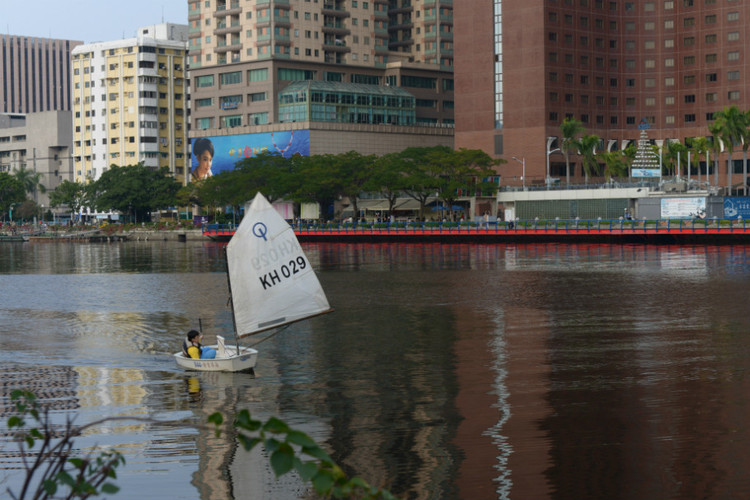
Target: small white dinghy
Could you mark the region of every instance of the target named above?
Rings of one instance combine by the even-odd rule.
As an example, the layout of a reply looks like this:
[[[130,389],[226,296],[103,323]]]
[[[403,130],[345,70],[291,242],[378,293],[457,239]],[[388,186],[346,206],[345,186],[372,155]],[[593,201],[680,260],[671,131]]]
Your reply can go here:
[[[284,326],[332,311],[314,270],[302,249],[291,227],[261,193],[258,193],[226,248],[227,267],[230,298],[237,346],[225,346],[223,337],[217,335],[217,344],[211,347],[217,351],[216,359],[194,359],[186,356],[180,351],[173,355],[178,365],[187,369],[205,371],[225,371],[234,372],[251,370],[256,365],[258,350],[248,347],[240,347],[239,339]]]

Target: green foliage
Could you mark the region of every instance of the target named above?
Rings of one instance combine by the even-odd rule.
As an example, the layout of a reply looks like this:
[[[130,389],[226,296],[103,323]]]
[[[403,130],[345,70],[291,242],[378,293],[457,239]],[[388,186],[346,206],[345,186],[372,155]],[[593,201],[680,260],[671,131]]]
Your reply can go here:
[[[86,186],[80,183],[65,180],[54,190],[50,194],[50,206],[55,207],[65,205],[74,213],[79,212],[82,207],[86,205],[87,201],[87,191]]]
[[[8,492],[13,500],[54,498],[83,499],[102,494],[113,494],[120,490],[110,479],[116,479],[116,468],[125,463],[124,457],[116,451],[105,451],[96,456],[88,456],[83,458],[71,456],[74,438],[80,435],[81,429],[73,429],[70,423],[61,438],[53,440],[47,412],[40,409],[36,396],[29,391],[15,390],[11,392],[11,399],[17,413],[8,418],[7,424],[10,431],[14,432],[23,464],[26,470],[26,478],[19,493]],[[33,427],[27,428],[29,421]],[[64,495],[59,495],[60,491],[65,491]],[[33,484],[38,484],[36,491]]]
[[[77,457],[72,455],[75,438],[81,435],[85,429],[115,420],[157,421],[138,417],[108,417],[76,428],[69,422],[61,436],[55,440],[46,411],[41,409],[35,395],[29,391],[15,390],[10,394],[16,412],[7,419],[7,426],[10,432],[14,432],[26,473],[26,478],[20,492],[7,491],[13,500],[62,498],[71,499],[83,499],[104,494],[112,495],[120,490],[111,480],[116,478],[116,469],[125,463],[124,457],[116,451],[103,451],[98,456]],[[264,422],[252,418],[248,410],[242,410],[235,417],[232,424],[236,430],[238,443],[248,451],[261,444],[269,454],[271,467],[277,477],[295,471],[303,481],[312,485],[318,495],[336,498],[359,498],[367,500],[396,500],[388,490],[376,488],[357,476],[350,479],[322,448],[306,434],[290,427],[280,419],[273,417]],[[218,438],[225,419],[220,413],[214,413],[207,418]],[[35,426],[27,428],[29,421]],[[210,428],[202,427],[206,432]]]
[[[10,213],[11,206],[20,204],[27,198],[23,184],[16,178],[5,172],[0,172],[0,212],[4,215]]]
[[[339,498],[349,498],[353,497],[374,500],[378,499],[389,500],[397,498],[386,490],[377,488],[358,477],[349,478],[343,471],[315,441],[303,432],[290,428],[286,423],[277,418],[273,417],[264,422],[252,418],[249,410],[242,410],[236,416],[233,424],[238,431],[238,441],[248,452],[258,445],[262,445],[270,455],[270,462],[272,469],[277,477],[293,471],[297,472],[303,481],[311,483],[318,495]],[[216,413],[209,417],[209,422],[216,426],[216,434],[219,435],[223,417]]]
[[[92,204],[96,209],[104,211],[111,210],[117,211],[134,216],[136,221],[146,221],[150,212],[175,206],[177,202],[177,193],[180,188],[179,183],[170,176],[167,166],[155,171],[140,164],[121,167],[114,165],[102,174],[100,178],[91,185],[90,192]]]

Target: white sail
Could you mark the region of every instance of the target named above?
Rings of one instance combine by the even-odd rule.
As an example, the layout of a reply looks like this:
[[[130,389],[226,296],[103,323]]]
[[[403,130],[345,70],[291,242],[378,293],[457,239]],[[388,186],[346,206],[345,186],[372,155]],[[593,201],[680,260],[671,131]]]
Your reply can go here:
[[[324,292],[310,263],[302,249],[291,227],[272,206],[262,194],[258,193],[227,247],[228,272],[237,334],[241,337],[324,313],[331,310]]]

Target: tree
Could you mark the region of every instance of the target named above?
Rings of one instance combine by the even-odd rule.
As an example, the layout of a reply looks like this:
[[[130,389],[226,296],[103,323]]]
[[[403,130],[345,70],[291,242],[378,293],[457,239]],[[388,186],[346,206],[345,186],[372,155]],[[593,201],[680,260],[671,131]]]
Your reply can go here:
[[[719,182],[719,156],[722,152],[721,129],[722,124],[717,121],[708,124],[708,129],[712,136],[711,147],[714,154],[715,175],[716,185],[718,188]]]
[[[331,172],[339,181],[339,195],[348,198],[351,204],[355,219],[358,215],[358,197],[363,191],[371,177],[376,159],[376,155],[362,155],[354,150],[349,152],[333,156],[330,167]]]
[[[148,219],[150,212],[175,206],[177,202],[176,195],[181,185],[169,175],[169,168],[163,167],[157,171],[140,164],[122,167],[114,165],[102,174],[100,178],[91,185],[92,193],[92,203],[97,210],[113,210],[135,216],[135,221],[144,221]]]
[[[726,107],[721,111],[714,114],[715,123],[728,154],[728,171],[727,184],[730,196],[732,193],[732,176],[734,168],[732,157],[735,145],[739,144],[744,134],[745,124],[744,114],[735,106]]]
[[[665,150],[663,154],[663,161],[668,172],[679,177],[682,164],[687,163],[687,147],[678,141],[667,140]]]
[[[569,155],[570,149],[580,150],[582,149],[577,138],[584,130],[584,128],[581,123],[574,119],[566,116],[561,125],[561,129],[562,139],[560,148],[565,158],[566,166],[566,184],[570,185],[570,168]]]
[[[373,165],[372,175],[366,187],[367,191],[377,192],[382,196],[388,200],[389,206],[388,213],[392,213],[396,202],[399,196],[406,186],[406,176],[405,165],[398,153],[388,153],[376,159]]]
[[[599,159],[605,164],[604,174],[607,179],[611,181],[613,177],[626,177],[629,164],[628,159],[625,152],[620,150],[615,150],[613,151],[604,151],[596,154],[597,159]]]
[[[5,214],[10,214],[11,209],[15,206],[21,204],[25,199],[25,190],[23,184],[15,177],[5,172],[0,172],[0,211],[5,217]]]
[[[31,195],[36,202],[36,192],[38,191],[42,193],[46,193],[46,187],[40,183],[42,175],[40,173],[26,169],[24,165],[14,172],[13,176],[22,183],[26,192]]]
[[[71,210],[71,220],[74,214],[79,212],[81,208],[87,204],[87,193],[86,186],[80,183],[65,180],[54,190],[50,192],[50,205],[53,207],[66,206]]]
[[[710,144],[708,139],[703,136],[689,138],[686,142],[687,142],[691,152],[693,152],[693,161],[697,174],[699,181],[700,179],[700,163],[701,157],[707,158],[706,157],[710,149]],[[706,178],[708,179],[708,161],[707,166]]]
[[[585,177],[585,182],[587,185],[589,176],[598,175],[599,173],[599,167],[596,155],[596,149],[600,142],[600,138],[596,135],[585,135],[576,142],[580,152],[578,153],[582,155],[582,160]]]

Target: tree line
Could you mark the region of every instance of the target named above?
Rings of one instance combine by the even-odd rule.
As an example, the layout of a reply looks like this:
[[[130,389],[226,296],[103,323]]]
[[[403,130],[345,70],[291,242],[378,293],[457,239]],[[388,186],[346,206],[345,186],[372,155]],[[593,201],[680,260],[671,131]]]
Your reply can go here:
[[[495,196],[499,182],[495,167],[504,161],[492,158],[481,150],[455,149],[445,146],[407,148],[400,152],[381,155],[363,155],[354,151],[345,153],[284,157],[278,154],[264,153],[239,161],[234,168],[184,186],[172,177],[166,167],[154,170],[140,164],[125,166],[112,165],[97,180],[81,183],[66,180],[50,193],[50,207],[65,207],[75,214],[85,207],[98,212],[119,212],[135,222],[148,221],[151,213],[176,207],[197,206],[208,214],[229,206],[235,212],[259,190],[272,202],[282,199],[299,203],[318,203],[332,217],[330,210],[336,200],[349,198],[354,214],[358,213],[358,200],[365,192],[387,200],[391,211],[399,197],[410,197],[418,201],[423,213],[430,198],[436,197],[451,208],[461,196]],[[30,204],[31,214],[15,212],[20,218],[38,214],[38,206],[26,196],[44,188],[39,182],[39,175],[20,169],[13,174],[0,173],[0,211],[5,217],[15,205]],[[34,181],[22,181],[30,176]]]
[[[718,157],[724,150],[728,156],[728,164],[731,166],[728,171],[727,186],[731,188],[733,184],[732,178],[733,168],[732,156],[739,146],[743,150],[743,189],[746,193],[747,165],[748,147],[750,147],[750,110],[742,111],[734,105],[714,113],[712,122],[707,125],[711,137],[698,136],[686,139],[685,144],[672,140],[666,140],[661,155],[658,146],[653,146],[652,150],[657,158],[661,159],[662,173],[670,175],[691,169],[696,172],[700,172],[701,158],[708,163],[710,158],[714,160],[716,176],[718,180]],[[623,150],[606,151],[596,152],[601,146],[602,139],[597,135],[587,134],[581,122],[571,118],[565,118],[560,126],[561,132],[560,148],[566,163],[566,181],[570,183],[570,154],[572,150],[580,155],[586,181],[590,176],[627,177],[627,172],[635,157],[636,148],[633,143]],[[692,157],[688,165],[688,152]]]

